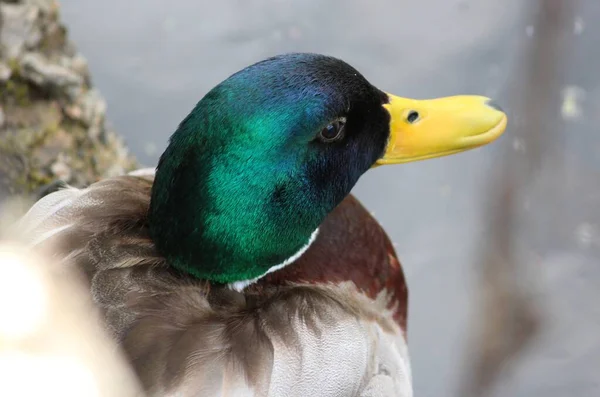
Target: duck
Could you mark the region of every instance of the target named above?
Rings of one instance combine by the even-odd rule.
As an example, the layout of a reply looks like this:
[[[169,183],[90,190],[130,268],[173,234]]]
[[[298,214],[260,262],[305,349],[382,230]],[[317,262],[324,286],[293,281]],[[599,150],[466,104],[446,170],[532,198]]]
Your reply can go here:
[[[60,265],[79,270],[108,331],[122,350],[148,396],[413,396],[413,384],[407,338],[408,287],[395,248],[382,226],[350,192],[362,175],[373,168],[446,156],[483,146],[499,138],[507,127],[507,114],[489,98],[472,94],[429,99],[410,99],[379,90],[351,65],[333,56],[312,53],[285,53],[259,61],[236,72],[210,90],[180,122],[155,168],[146,168],[95,182],[84,188],[66,186],[43,197],[33,205],[18,223],[32,249],[50,253]]]

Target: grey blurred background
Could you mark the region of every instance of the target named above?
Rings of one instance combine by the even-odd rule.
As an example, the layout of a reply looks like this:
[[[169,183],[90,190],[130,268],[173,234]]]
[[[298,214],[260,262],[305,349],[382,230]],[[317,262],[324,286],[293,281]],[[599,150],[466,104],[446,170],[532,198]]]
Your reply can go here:
[[[409,332],[416,396],[453,396],[464,373],[465,353],[473,339],[470,328],[478,298],[477,252],[486,237],[486,188],[494,171],[502,165],[506,151],[514,151],[526,157],[528,149],[519,136],[519,119],[512,118],[514,99],[528,42],[535,37],[533,2],[521,0],[324,1],[260,0],[256,1],[142,0],[61,0],[62,15],[79,50],[88,58],[94,82],[109,102],[109,119],[142,163],[153,167],[178,123],[210,88],[242,67],[277,53],[296,51],[318,52],[340,57],[357,68],[376,86],[398,95],[421,98],[460,94],[483,94],[497,99],[509,114],[509,129],[498,142],[480,149],[450,157],[375,170],[365,175],[353,191],[388,230],[404,265],[410,291]],[[520,204],[524,230],[521,250],[529,265],[524,284],[540,304],[544,317],[537,337],[521,355],[521,360],[504,368],[495,396],[600,396],[600,141],[600,52],[600,27],[592,27],[600,17],[599,0],[573,1],[575,16],[565,35],[572,39],[560,90],[554,93],[556,126],[561,138],[561,176],[554,175],[554,165],[548,163]]]

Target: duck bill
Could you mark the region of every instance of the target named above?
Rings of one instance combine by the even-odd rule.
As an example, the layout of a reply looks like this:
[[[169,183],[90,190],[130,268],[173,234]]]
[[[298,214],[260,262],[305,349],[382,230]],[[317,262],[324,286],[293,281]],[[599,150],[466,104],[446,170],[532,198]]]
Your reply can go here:
[[[389,102],[383,105],[390,115],[390,134],[383,156],[376,162],[375,166],[410,162],[445,156],[475,148],[489,143],[495,140],[505,131],[507,123],[507,115],[488,98],[480,96],[456,96],[427,100],[419,100],[403,98],[388,94]]]

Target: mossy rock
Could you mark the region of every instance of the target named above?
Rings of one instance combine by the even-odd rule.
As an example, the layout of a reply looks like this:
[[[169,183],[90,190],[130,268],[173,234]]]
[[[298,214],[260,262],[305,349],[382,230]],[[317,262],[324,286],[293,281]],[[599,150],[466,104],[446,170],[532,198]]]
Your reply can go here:
[[[29,15],[35,15],[34,19],[23,20],[23,24],[34,22],[33,30],[42,34],[33,41],[27,43],[19,53],[8,58],[2,52],[2,30],[0,21],[0,61],[4,77],[0,75],[0,191],[7,191],[11,194],[31,194],[59,179],[74,186],[83,186],[102,178],[127,172],[137,167],[136,161],[127,151],[121,139],[105,125],[105,114],[106,106],[103,99],[92,86],[86,61],[69,40],[66,27],[60,23],[57,3],[53,0],[28,0],[14,1],[0,0],[0,4],[13,3],[10,7],[38,8],[32,12],[10,12],[5,14],[25,18]],[[12,26],[19,26],[20,21],[12,20]]]

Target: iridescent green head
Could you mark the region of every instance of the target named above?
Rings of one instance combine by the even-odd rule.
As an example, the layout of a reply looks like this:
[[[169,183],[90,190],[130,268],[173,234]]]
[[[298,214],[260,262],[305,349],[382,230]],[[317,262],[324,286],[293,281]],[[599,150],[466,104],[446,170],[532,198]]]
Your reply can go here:
[[[244,283],[291,262],[307,248],[327,214],[347,196],[361,175],[377,164],[405,162],[461,151],[490,142],[504,131],[506,120],[504,113],[487,104],[487,97],[456,97],[425,101],[418,101],[392,96],[377,89],[352,67],[338,59],[314,54],[289,54],[268,59],[243,69],[212,89],[180,124],[159,162],[153,188],[149,219],[152,236],[158,249],[174,267],[198,277],[221,283]]]

